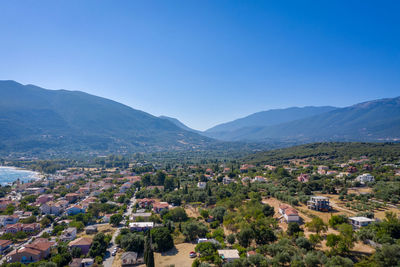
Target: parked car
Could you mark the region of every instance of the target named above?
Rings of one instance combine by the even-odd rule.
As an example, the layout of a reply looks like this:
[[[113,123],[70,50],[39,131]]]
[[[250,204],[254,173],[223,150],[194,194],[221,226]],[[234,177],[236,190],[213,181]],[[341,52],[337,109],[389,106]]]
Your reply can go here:
[[[194,258],[197,257],[197,253],[193,251],[189,253],[190,258]]]

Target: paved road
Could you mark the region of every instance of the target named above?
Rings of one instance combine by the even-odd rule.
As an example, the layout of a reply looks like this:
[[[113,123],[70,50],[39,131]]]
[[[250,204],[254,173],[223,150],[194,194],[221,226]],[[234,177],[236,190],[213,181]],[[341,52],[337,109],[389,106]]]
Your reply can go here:
[[[113,244],[108,250],[110,256],[103,262],[103,266],[106,267],[111,267],[115,257],[111,255],[113,254],[112,253],[115,247],[116,247],[115,240],[118,235],[119,235],[120,231],[121,228],[119,227],[115,232],[113,236],[112,237],[112,244]],[[124,216],[126,216],[130,217],[130,216],[132,213],[132,207],[136,204],[136,200],[135,196],[131,199],[131,203],[124,214]]]

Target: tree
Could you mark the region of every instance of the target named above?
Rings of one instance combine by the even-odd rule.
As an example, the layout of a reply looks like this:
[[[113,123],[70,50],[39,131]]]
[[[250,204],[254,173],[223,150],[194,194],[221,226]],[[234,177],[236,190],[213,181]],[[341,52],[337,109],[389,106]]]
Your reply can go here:
[[[155,250],[159,252],[163,252],[168,250],[174,247],[173,239],[168,229],[164,227],[160,227],[162,228],[155,228],[151,230],[151,236],[153,241],[154,247]]]
[[[223,221],[224,215],[225,217],[226,209],[224,207],[220,206],[218,206],[211,210],[210,214],[217,220],[220,221],[221,224]]]
[[[250,245],[251,242],[254,237],[254,231],[250,228],[243,228],[237,235],[237,239],[240,245],[246,248]]]
[[[205,236],[208,231],[208,227],[203,224],[199,222],[193,221],[192,221],[185,223],[182,227],[182,232],[188,241],[194,241],[196,238],[201,237],[205,237]]]
[[[201,259],[208,261],[212,260],[216,254],[218,248],[215,243],[209,242],[203,242],[196,245],[195,250],[196,252],[200,253],[201,257]]]
[[[287,234],[290,236],[298,236],[299,233],[304,231],[300,228],[300,227],[298,223],[294,222],[290,222],[288,225]]]
[[[82,253],[82,249],[79,247],[73,247],[71,250],[71,256],[74,258],[80,258],[80,257]]]
[[[277,238],[274,232],[267,226],[261,226],[263,227],[259,227],[255,228],[254,233],[255,240],[258,245],[262,245],[267,244],[276,240]]]
[[[375,262],[376,262],[378,266],[399,266],[400,264],[400,246],[396,244],[391,245],[387,244],[383,244],[381,248],[377,248],[376,252],[374,256]]]
[[[179,207],[172,209],[164,216],[164,219],[169,219],[175,222],[182,222],[187,220],[188,218],[188,217],[185,210],[183,208]]]
[[[209,216],[209,211],[206,209],[201,209],[200,211],[200,215],[205,219],[207,219]]]
[[[233,245],[235,243],[236,239],[234,234],[229,234],[227,237],[227,242],[231,245]]]
[[[150,231],[148,231],[145,240],[144,257],[144,262],[145,260],[146,267],[154,267],[154,253],[153,251],[151,238]]]
[[[298,237],[295,241],[296,245],[300,248],[302,248],[308,251],[309,250],[311,250],[313,246],[312,245],[312,244],[307,238],[303,237]]]
[[[8,204],[10,205],[7,205],[5,212],[6,215],[11,215],[13,214],[15,210],[15,206],[12,204]]]
[[[263,207],[263,213],[266,217],[270,217],[274,215],[275,213],[274,208],[271,206],[267,204],[266,203]]]
[[[339,243],[341,239],[339,235],[333,234],[328,234],[327,236],[327,240],[326,245],[331,248],[331,252],[335,252],[337,249],[339,245]]]
[[[89,255],[93,258],[94,258],[97,256],[99,256],[104,257],[107,249],[108,244],[107,239],[104,233],[97,233],[93,239],[93,242],[91,247],[89,251]]]
[[[117,226],[118,226],[123,219],[123,216],[122,215],[118,213],[119,214],[115,214],[110,217],[110,224],[111,224],[116,227]]]
[[[328,260],[325,265],[327,267],[335,267],[339,266],[344,267],[350,267],[354,266],[354,264],[352,260],[348,258],[344,258],[339,256],[335,256],[329,259]]]
[[[314,217],[311,222],[306,223],[306,227],[311,231],[315,232],[319,235],[320,232],[325,232],[327,231],[327,227],[326,225],[321,218],[317,217]]]
[[[347,223],[348,221],[347,217],[343,215],[333,215],[329,220],[329,226],[335,229],[336,229],[337,226],[344,223]]]
[[[124,234],[119,238],[117,240],[123,249],[127,251],[132,251],[137,252],[139,253],[143,251],[144,247],[144,239],[143,235],[136,233],[126,233],[128,234]]]
[[[44,228],[51,224],[51,222],[49,218],[48,217],[44,217],[40,222],[40,223],[42,227],[43,228]]]

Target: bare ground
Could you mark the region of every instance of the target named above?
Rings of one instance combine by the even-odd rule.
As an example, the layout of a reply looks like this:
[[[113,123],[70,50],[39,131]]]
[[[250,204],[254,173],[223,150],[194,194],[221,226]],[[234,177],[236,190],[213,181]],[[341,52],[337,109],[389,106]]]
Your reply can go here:
[[[195,244],[189,243],[180,243],[182,244],[177,244],[174,248],[166,252],[162,253],[155,253],[155,266],[159,267],[163,267],[171,265],[175,265],[177,267],[191,267],[191,266],[193,262],[195,260],[189,257],[189,253],[195,249]]]

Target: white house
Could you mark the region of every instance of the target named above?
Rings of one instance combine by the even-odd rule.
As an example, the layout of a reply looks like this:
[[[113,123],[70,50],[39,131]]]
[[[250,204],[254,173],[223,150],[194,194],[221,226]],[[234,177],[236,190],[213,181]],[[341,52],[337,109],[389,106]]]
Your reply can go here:
[[[286,204],[281,204],[279,207],[279,213],[282,214],[285,219],[287,223],[294,222],[299,222],[300,218],[298,212],[292,207]]]
[[[256,176],[255,178],[254,176],[253,182],[266,182],[266,179],[264,177],[260,176]]]
[[[366,173],[365,174],[359,175],[355,180],[361,183],[362,184],[364,184],[368,182],[373,182],[374,180],[374,176],[370,175],[372,174]]]
[[[152,222],[132,222],[128,224],[131,231],[146,231],[152,229],[154,227],[154,223]]]
[[[207,184],[206,182],[198,182],[197,187],[201,189],[205,189]]]
[[[354,227],[356,228],[360,228],[368,225],[373,222],[374,222],[374,220],[366,217],[350,217],[349,220],[350,224]]]

